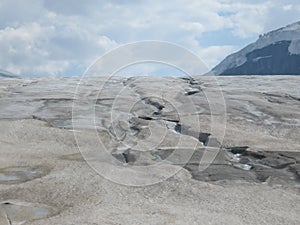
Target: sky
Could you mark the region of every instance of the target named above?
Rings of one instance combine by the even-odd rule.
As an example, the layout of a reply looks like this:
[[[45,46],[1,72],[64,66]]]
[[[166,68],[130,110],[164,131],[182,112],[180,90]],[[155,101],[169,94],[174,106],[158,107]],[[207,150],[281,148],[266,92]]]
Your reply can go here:
[[[80,76],[95,60],[111,50],[128,43],[146,40],[154,40],[170,42],[182,46],[195,54],[211,69],[229,54],[237,51],[252,42],[256,41],[260,34],[282,27],[294,22],[300,21],[300,0],[294,0],[206,0],[191,0],[187,1],[179,0],[168,1],[158,0],[133,0],[129,1],[114,0],[110,1],[96,0],[83,1],[73,0],[0,0],[0,69],[8,71],[21,76]],[[150,65],[145,65],[145,73],[151,71]]]

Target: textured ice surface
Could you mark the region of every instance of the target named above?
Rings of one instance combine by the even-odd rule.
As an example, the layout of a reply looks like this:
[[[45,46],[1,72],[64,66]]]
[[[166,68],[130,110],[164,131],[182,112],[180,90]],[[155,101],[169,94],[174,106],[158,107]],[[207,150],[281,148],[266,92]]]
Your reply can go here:
[[[29,181],[44,176],[49,173],[50,169],[46,167],[38,166],[36,167],[16,167],[0,168],[0,184],[15,184]]]
[[[0,216],[1,222],[0,224],[6,225],[20,225],[24,224],[28,222],[32,222],[35,220],[46,218],[54,214],[54,209],[50,207],[43,205],[17,201],[15,200],[9,200],[4,202],[0,203],[0,215],[3,214],[3,217]]]
[[[226,132],[223,142],[211,129],[211,112],[209,103],[204,93],[214,93],[218,89],[208,77],[198,77],[194,80],[177,78],[115,78],[107,83],[100,94],[99,89],[105,80],[96,77],[90,82],[84,81],[81,87],[82,91],[79,96],[74,94],[79,78],[0,79],[0,166],[0,225],[21,224],[43,225],[54,224],[202,224],[258,224],[299,224],[299,138],[299,77],[287,76],[268,76],[262,77],[252,76],[250,77],[217,77],[226,102]],[[164,173],[163,169],[181,169],[169,177],[165,177],[157,184],[139,187],[125,186],[98,173],[89,166],[92,162],[103,166],[116,163],[118,169],[143,168],[155,178]],[[207,150],[218,153],[209,167],[203,171],[199,171],[199,164],[208,143],[212,144]],[[36,165],[46,165],[52,169],[38,176],[33,176]],[[72,131],[72,107],[75,98],[82,97],[75,115],[74,126]],[[80,134],[86,151],[83,156],[79,150],[74,134]],[[148,168],[157,164],[166,166],[154,171]],[[145,177],[131,177],[126,173],[119,179],[138,178],[145,179]],[[217,111],[215,116],[220,116],[223,111]],[[108,170],[113,176],[115,171]],[[103,145],[98,145],[100,139]]]

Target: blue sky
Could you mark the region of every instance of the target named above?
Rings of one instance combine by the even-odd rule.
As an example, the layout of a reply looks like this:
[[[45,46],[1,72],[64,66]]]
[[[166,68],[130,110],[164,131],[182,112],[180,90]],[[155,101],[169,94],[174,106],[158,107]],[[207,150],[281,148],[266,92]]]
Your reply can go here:
[[[300,0],[272,0],[268,1],[260,0],[243,0],[239,1],[233,0],[191,0],[187,1],[177,0],[169,1],[155,0],[127,1],[115,0],[111,1],[95,0],[88,1],[64,0],[1,0],[0,5],[0,69],[6,70],[19,75],[42,76],[64,76],[81,75],[94,60],[110,50],[127,43],[145,40],[155,40],[171,42],[182,46],[193,52],[210,68],[220,62],[225,56],[238,50],[258,38],[258,35],[300,20]],[[162,71],[166,71],[163,67]]]

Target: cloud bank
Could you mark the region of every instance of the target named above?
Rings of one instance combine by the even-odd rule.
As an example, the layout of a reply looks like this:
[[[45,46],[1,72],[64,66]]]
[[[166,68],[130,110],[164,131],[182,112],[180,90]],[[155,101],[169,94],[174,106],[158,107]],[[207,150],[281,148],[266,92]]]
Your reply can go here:
[[[0,68],[17,74],[35,76],[62,76],[81,75],[92,62],[106,52],[123,44],[144,40],[161,40],[175,43],[188,49],[196,54],[211,68],[227,55],[237,50],[257,38],[259,34],[272,30],[296,21],[300,20],[300,4],[298,0],[274,1],[246,0],[237,2],[232,0],[197,0],[185,1],[181,0],[167,1],[152,0],[132,1],[115,0],[111,1],[96,0],[92,1],[52,0],[1,0],[0,5]]]

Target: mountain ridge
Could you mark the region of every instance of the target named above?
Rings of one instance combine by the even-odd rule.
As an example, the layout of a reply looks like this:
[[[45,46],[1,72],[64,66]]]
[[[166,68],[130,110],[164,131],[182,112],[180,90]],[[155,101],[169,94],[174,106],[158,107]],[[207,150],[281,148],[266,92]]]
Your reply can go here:
[[[222,62],[211,70],[217,75],[300,75],[300,21],[267,33],[260,36],[256,42],[250,44],[241,50],[226,57]]]

